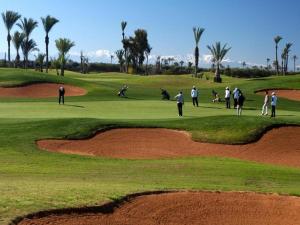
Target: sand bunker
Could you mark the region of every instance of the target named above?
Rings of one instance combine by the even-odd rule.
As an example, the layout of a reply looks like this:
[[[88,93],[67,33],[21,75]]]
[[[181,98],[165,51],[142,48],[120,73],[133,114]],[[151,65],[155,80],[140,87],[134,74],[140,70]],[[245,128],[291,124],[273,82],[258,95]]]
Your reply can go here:
[[[293,225],[300,224],[300,198],[274,195],[267,195],[251,193],[239,193],[191,192],[180,192],[176,193],[153,194],[141,196],[129,199],[111,209],[107,209],[107,207],[99,207],[99,211],[94,210],[89,213],[78,214],[74,211],[67,214],[51,214],[45,217],[40,218],[24,219],[18,224],[23,225],[99,225],[135,225],[139,224],[148,225],[218,225],[257,225],[261,224],[266,225]]]
[[[269,91],[268,89],[270,96],[273,91],[277,93],[276,94],[279,98],[283,97],[282,98],[290,99],[291,100],[300,101],[300,90],[289,90],[273,89],[269,89]],[[260,95],[265,95],[265,91],[267,90],[262,90],[255,92]]]
[[[58,96],[58,89],[61,85],[62,84],[48,83],[39,83],[37,84],[33,84],[24,86],[16,87],[12,87],[8,88],[0,87],[0,97],[5,97],[24,98],[43,98],[54,97]],[[86,94],[87,92],[86,90],[81,88],[69,85],[63,85],[65,88],[65,96],[81,96]]]
[[[193,141],[187,132],[165,129],[145,129],[139,128],[115,129],[100,133],[90,139],[82,140],[41,140],[37,142],[39,148],[55,152],[94,156],[117,158],[136,159],[148,159],[171,158],[189,156],[214,156],[229,157],[265,163],[291,166],[296,167],[300,167],[300,127],[286,127],[273,129],[265,134],[258,142],[245,145],[230,145],[203,143]]]

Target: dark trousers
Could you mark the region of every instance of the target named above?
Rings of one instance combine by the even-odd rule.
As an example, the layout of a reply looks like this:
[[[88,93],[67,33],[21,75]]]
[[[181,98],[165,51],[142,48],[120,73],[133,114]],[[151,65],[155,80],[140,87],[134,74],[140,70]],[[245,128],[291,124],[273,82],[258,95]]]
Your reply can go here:
[[[198,107],[198,98],[197,97],[193,97],[192,100],[193,101],[193,105]]]
[[[226,108],[229,109],[231,108],[230,103],[230,98],[225,98],[226,104]]]
[[[272,112],[271,117],[275,117],[276,115],[276,106],[272,106]]]
[[[234,108],[237,108],[238,103],[238,99],[234,98]]]
[[[183,104],[181,103],[177,103],[178,110],[179,116],[182,116],[183,115],[182,110],[182,108]]]
[[[64,104],[64,95],[59,95],[59,104],[62,104],[60,103]]]

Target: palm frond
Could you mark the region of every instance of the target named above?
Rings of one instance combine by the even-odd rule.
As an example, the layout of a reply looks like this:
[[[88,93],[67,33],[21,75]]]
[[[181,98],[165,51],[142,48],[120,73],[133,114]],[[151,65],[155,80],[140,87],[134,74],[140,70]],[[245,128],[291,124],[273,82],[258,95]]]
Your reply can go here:
[[[21,22],[16,25],[19,26],[25,35],[26,38],[29,39],[30,35],[34,29],[38,26],[38,22],[32,19],[33,18],[26,19],[28,18],[23,18],[23,20],[21,20]]]
[[[10,31],[15,23],[17,22],[17,20],[21,18],[21,14],[20,16],[17,12],[11,11],[7,11],[4,13],[3,11],[2,16],[2,18],[8,32],[10,32]]]
[[[43,17],[41,18],[44,29],[47,35],[49,33],[54,25],[60,21],[54,17],[52,17],[49,15],[47,15],[44,19]]]

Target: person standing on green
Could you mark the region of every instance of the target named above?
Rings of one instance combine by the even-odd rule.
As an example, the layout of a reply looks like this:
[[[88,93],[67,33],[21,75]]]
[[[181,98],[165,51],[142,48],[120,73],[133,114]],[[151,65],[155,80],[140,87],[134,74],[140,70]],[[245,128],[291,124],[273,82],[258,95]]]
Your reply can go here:
[[[184,104],[184,100],[182,91],[180,91],[179,94],[174,97],[177,101],[177,105],[179,116],[182,117],[183,115],[183,111],[182,109]]]
[[[64,104],[65,89],[63,86],[60,86],[59,89],[59,104],[62,104],[60,103]]]
[[[278,99],[275,92],[272,93],[271,102],[272,112],[271,117],[275,117],[276,115],[276,111],[277,101]]]
[[[191,91],[191,95],[193,104],[193,106],[197,106],[198,108],[198,97],[199,93],[195,86],[194,85]]]

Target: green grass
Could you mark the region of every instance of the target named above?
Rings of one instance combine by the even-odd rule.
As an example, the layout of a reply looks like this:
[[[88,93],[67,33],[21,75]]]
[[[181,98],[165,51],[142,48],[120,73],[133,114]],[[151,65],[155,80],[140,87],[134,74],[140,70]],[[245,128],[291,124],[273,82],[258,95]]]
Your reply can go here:
[[[300,89],[300,76],[274,77],[255,80],[237,79],[224,77],[224,84],[215,84],[210,81],[193,78],[189,75],[177,76],[152,76],[148,77],[119,74],[99,74],[83,75],[67,72],[65,78],[35,72],[11,69],[0,69],[0,86],[7,86],[38,82],[61,82],[84,87],[89,91],[86,96],[67,98],[67,105],[59,106],[56,102],[56,98],[40,99],[8,99],[0,98],[0,224],[5,224],[14,217],[32,212],[47,209],[101,204],[101,202],[135,192],[154,190],[188,189],[207,190],[274,192],[300,196],[300,169],[275,166],[224,158],[192,157],[177,159],[147,160],[126,160],[85,157],[40,151],[35,144],[36,139],[51,138],[83,138],[98,130],[109,126],[124,127],[162,127],[187,130],[191,132],[195,140],[223,143],[244,143],[256,140],[268,127],[287,124],[300,124],[300,103],[279,98],[278,117],[274,119],[259,116],[262,98],[254,94],[254,90],[272,87],[291,88]],[[223,104],[211,103],[211,90],[215,89],[222,94],[226,86],[241,88],[246,96],[244,116],[240,118],[236,117],[234,110],[225,110]],[[178,118],[175,101],[165,102],[160,100],[160,87],[165,88],[174,96],[180,88],[184,91],[186,102],[184,109],[184,118]],[[200,109],[192,108],[189,96],[189,90],[194,85],[200,88]],[[128,99],[121,99],[116,96],[117,90],[125,83],[129,85]]]

